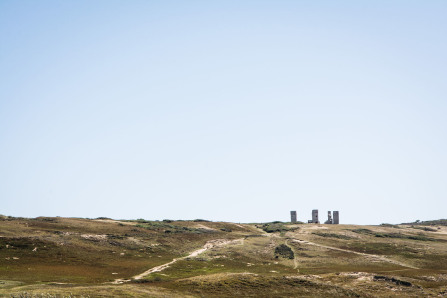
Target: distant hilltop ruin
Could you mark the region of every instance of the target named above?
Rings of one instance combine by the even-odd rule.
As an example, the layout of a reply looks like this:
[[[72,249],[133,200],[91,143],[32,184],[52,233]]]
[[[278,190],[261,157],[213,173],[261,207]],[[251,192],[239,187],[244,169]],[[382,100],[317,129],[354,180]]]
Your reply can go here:
[[[333,211],[331,214],[331,211],[328,211],[328,219],[323,223],[326,224],[339,224],[339,211]],[[314,209],[313,211],[312,209],[312,219],[307,221],[309,222],[307,223],[314,223],[319,224],[320,222],[318,216],[318,209]],[[291,218],[291,222],[294,223],[298,222],[297,221],[297,215],[296,211],[290,211]]]

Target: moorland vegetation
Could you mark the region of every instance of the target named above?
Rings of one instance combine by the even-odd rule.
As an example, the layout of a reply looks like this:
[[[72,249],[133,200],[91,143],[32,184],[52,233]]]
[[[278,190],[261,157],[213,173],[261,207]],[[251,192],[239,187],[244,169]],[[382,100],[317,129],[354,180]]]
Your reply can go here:
[[[268,223],[239,224],[198,219],[193,221],[173,220],[154,221],[142,219],[134,220],[93,219],[50,217],[21,218],[0,216],[0,296],[23,297],[79,296],[188,297],[294,297],[298,296],[323,297],[362,297],[447,296],[447,227],[444,220],[396,225],[384,224],[376,226],[333,225],[274,222]]]

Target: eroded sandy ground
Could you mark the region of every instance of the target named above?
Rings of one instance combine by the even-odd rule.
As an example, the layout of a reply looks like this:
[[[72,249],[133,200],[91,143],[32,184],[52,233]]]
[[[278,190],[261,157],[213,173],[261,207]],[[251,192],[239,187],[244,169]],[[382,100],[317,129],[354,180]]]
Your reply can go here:
[[[147,276],[152,273],[163,271],[173,264],[179,261],[184,259],[196,257],[201,254],[208,250],[215,248],[233,244],[238,244],[236,243],[242,244],[245,239],[241,238],[240,239],[230,240],[220,239],[208,241],[203,247],[192,252],[188,255],[183,257],[173,259],[172,261],[152,268],[140,274],[134,276],[130,279],[117,279],[112,283],[117,284],[131,281],[132,279],[139,280]]]

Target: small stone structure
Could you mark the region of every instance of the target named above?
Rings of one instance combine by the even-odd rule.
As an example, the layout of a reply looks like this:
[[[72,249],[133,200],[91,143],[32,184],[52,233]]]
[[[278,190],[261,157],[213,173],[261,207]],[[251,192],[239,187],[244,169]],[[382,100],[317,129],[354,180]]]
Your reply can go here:
[[[297,221],[297,216],[296,211],[290,211],[291,217],[291,221],[292,223],[296,223]]]
[[[308,222],[313,223],[319,223],[318,214],[318,209],[314,209],[313,211],[312,209],[312,220]]]
[[[328,210],[328,217],[327,221],[324,222],[324,224],[339,224],[339,211],[332,211],[332,215],[330,210],[329,212]],[[307,223],[315,223],[319,224],[320,222],[318,218],[318,209],[314,209],[313,211],[312,209],[312,219],[307,221],[309,222]],[[291,222],[296,222],[296,211],[291,211]]]
[[[324,222],[326,223],[324,224],[333,224],[332,215],[331,216],[331,211],[328,211],[328,220]]]
[[[339,224],[339,211],[333,211],[333,224]]]

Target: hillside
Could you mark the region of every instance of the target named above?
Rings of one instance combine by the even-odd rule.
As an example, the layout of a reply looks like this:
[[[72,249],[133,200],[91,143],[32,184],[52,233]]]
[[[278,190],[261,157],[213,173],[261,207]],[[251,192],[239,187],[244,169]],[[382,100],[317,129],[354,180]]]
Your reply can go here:
[[[275,297],[317,296],[324,297],[343,296],[356,297],[447,296],[447,229],[445,225],[420,226],[415,224],[370,226],[274,223],[260,224],[240,224],[199,220],[193,221],[163,221],[62,218],[51,218],[43,217],[31,219],[2,216],[0,220],[0,295],[47,297],[52,295],[69,296],[95,296],[176,297],[229,296]]]

